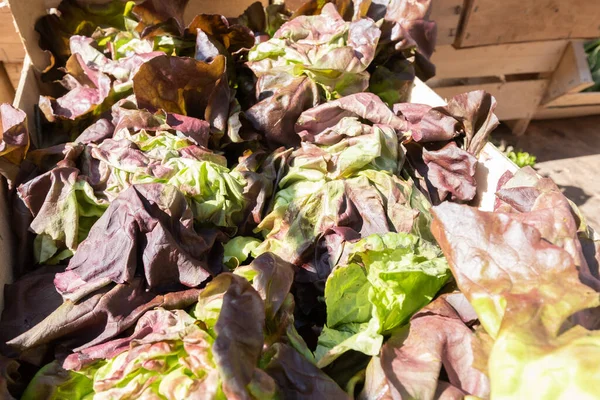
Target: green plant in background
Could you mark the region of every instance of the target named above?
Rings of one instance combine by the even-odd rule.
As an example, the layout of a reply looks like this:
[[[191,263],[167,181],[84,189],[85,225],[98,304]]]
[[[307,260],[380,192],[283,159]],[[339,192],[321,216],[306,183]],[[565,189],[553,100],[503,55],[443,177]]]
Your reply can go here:
[[[505,153],[508,158],[521,168],[528,166],[534,167],[536,161],[536,156],[533,155],[527,152],[519,151],[513,151],[512,147],[508,147]]]
[[[586,42],[584,45],[585,50],[588,58],[588,62],[594,83],[594,85],[584,90],[587,92],[593,92],[600,91],[600,39],[596,39]]]

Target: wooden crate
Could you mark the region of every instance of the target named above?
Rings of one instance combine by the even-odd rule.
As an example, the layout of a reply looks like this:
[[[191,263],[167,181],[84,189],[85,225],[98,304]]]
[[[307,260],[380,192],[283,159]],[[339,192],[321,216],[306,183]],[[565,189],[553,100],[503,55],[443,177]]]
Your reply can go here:
[[[25,51],[14,23],[13,18],[7,3],[0,1],[0,103],[6,102],[10,103],[14,100],[15,88],[17,87],[22,65],[25,55]]]
[[[481,89],[486,90],[496,97],[498,104],[496,113],[501,121],[511,121],[514,134],[522,134],[538,109],[540,103],[544,97],[552,75],[558,66],[569,43],[566,39],[549,41],[484,46],[471,48],[458,48],[448,45],[438,47],[432,57],[432,61],[436,66],[436,77],[427,83],[441,96],[447,98],[466,91]]]
[[[600,114],[600,92],[581,92],[594,84],[592,78],[582,40],[570,41],[558,66],[550,79],[547,92],[534,116],[535,119],[545,119],[562,118]]]
[[[594,0],[469,0],[469,5],[465,11],[465,16],[460,36],[457,41],[458,47],[469,47],[496,44],[576,38],[593,38],[600,37],[600,1]]]

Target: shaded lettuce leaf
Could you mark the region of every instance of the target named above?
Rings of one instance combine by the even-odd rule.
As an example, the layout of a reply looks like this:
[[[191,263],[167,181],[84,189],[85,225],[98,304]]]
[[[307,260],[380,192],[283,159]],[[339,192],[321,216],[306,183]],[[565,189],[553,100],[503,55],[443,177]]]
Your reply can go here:
[[[165,294],[147,289],[143,279],[136,277],[127,284],[112,284],[103,287],[86,297],[78,301],[67,300],[48,316],[35,326],[24,333],[11,340],[7,343],[21,352],[45,344],[54,343],[76,351],[84,349],[106,341],[120,334],[133,325],[146,311],[159,306],[169,309],[185,308],[193,303],[197,298],[199,289],[191,289],[181,290],[181,287],[173,286],[174,291]]]
[[[142,38],[147,37],[153,37],[167,33],[180,36],[183,34],[184,29],[183,16],[188,0],[175,0],[167,2],[156,0],[146,0],[138,4],[133,7],[132,11],[139,21],[138,25],[135,28]]]
[[[432,204],[437,204],[449,198],[454,201],[471,201],[476,193],[475,169],[477,157],[492,130],[497,126],[498,120],[493,113],[496,105],[495,98],[483,91],[474,91],[456,96],[448,101],[447,105],[433,108],[427,105],[403,103],[394,104],[394,112],[406,118],[411,141],[405,141],[407,163],[405,167],[422,192],[426,194]]]
[[[34,244],[34,255],[37,263],[54,263],[70,256],[87,236],[92,226],[102,215],[108,206],[107,202],[96,197],[92,188],[78,169],[70,167],[58,167],[18,187],[19,196],[27,206],[34,217],[29,228],[33,232],[37,234]]]
[[[36,22],[35,29],[40,35],[40,47],[50,52],[53,66],[64,66],[71,53],[69,47],[70,36],[77,35],[91,36],[97,28],[115,28],[121,31],[137,24],[131,16],[131,12],[134,2],[125,2],[117,0],[102,4],[86,3],[73,0],[66,0],[60,2],[57,8],[58,13],[45,15]],[[57,77],[55,73],[49,75],[53,78]]]
[[[8,104],[0,104],[0,129],[2,133],[0,140],[0,174],[10,181],[14,181],[19,171],[19,166],[29,150],[30,143],[30,139],[27,127],[27,117],[24,111],[15,108]]]
[[[464,206],[445,203],[433,209],[435,218],[432,229],[447,257],[459,287],[470,301],[487,333],[495,340],[489,357],[488,368],[491,381],[491,397],[496,398],[527,397],[533,395],[531,383],[537,382],[536,396],[589,396],[596,391],[587,380],[580,380],[581,376],[596,377],[600,372],[592,360],[598,356],[600,342],[596,331],[589,331],[567,319],[585,309],[595,309],[600,303],[600,294],[581,282],[572,256],[560,247],[545,240],[539,229],[527,222],[536,218],[536,211],[520,214],[488,213]],[[527,382],[522,380],[522,376],[528,376]]]
[[[196,42],[196,51],[195,56],[196,60],[210,62],[219,54],[230,56],[242,51],[251,49],[255,43],[255,39],[252,33],[247,27],[237,24],[229,24],[226,18],[220,15],[210,14],[200,14],[195,17],[186,29],[191,35],[197,35]]]
[[[173,186],[158,184],[135,185],[121,193],[119,197],[111,203],[106,212],[92,228],[88,237],[81,245],[71,260],[65,273],[58,274],[55,282],[57,289],[65,299],[77,300],[112,282],[123,284],[129,283],[137,276],[143,276],[148,288],[166,288],[180,283],[189,287],[196,287],[220,270],[220,265],[214,265],[209,262],[209,253],[220,236],[220,232],[213,229],[207,229],[198,233],[194,230],[192,213],[183,195]]]
[[[450,277],[447,264],[440,251],[436,246],[411,234],[388,233],[381,235],[371,235],[351,245],[347,265],[338,265],[327,279],[325,290],[325,300],[327,308],[327,325],[320,336],[317,351],[318,365],[322,367],[327,365],[344,352],[351,349],[373,356],[378,354],[384,335],[403,325],[413,313],[429,303]],[[365,343],[371,343],[367,348]]]
[[[65,265],[57,266],[40,266],[34,271],[24,275],[14,282],[5,286],[5,299],[11,299],[5,303],[0,322],[0,350],[4,355],[17,356],[13,349],[5,345],[5,343],[29,330],[42,321],[63,303],[63,299],[54,287],[54,278],[57,273],[64,271]],[[36,355],[43,356],[44,351],[38,350]],[[36,361],[28,358],[31,363]]]
[[[40,369],[29,384],[20,399],[27,400],[33,400],[41,398],[55,400],[67,398],[75,400],[88,398],[93,395],[92,380],[81,374],[63,369],[58,361],[53,361]]]
[[[321,370],[302,356],[302,355],[285,344],[277,343],[268,350],[271,354],[265,355],[270,358],[264,369],[275,381],[283,398],[306,399],[349,399],[348,395],[327,375]]]
[[[319,95],[317,86],[310,78],[303,76],[295,76],[275,70],[271,70],[266,74],[260,77],[257,83],[257,97],[261,100],[244,113],[255,129],[264,133],[266,141],[273,147],[281,145],[292,147],[299,144],[300,139],[294,132],[294,125],[303,111],[317,105],[319,101]]]
[[[454,142],[451,142],[439,150],[428,150],[423,147],[423,160],[428,167],[427,176],[430,183],[438,189],[438,195],[440,199],[446,199],[449,193],[453,201],[470,201],[475,197],[477,184],[475,178],[475,174],[477,163],[477,158],[468,152],[459,148]]]
[[[417,313],[412,317],[410,323],[394,334],[383,346],[379,356],[373,358],[367,368],[364,389],[358,398],[379,399],[390,397],[428,399],[442,398],[455,399],[463,399],[467,394],[483,398],[488,398],[490,387],[488,377],[482,372],[473,367],[475,356],[472,346],[476,344],[475,334],[464,324],[456,310],[446,301],[445,297],[440,297]],[[446,371],[447,377],[440,377],[442,370]]]
[[[253,3],[239,16],[237,20],[239,24],[245,26],[251,30],[256,36],[260,38],[261,34],[265,34],[269,37],[272,37],[275,33],[283,24],[289,20],[291,13],[285,6],[284,4],[269,4],[268,6],[264,7],[262,3],[257,1]]]

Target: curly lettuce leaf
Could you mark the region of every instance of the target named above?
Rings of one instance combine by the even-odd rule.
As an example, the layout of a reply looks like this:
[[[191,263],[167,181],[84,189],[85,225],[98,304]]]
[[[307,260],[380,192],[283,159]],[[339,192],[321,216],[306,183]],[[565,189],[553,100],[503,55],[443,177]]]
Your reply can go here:
[[[600,371],[591,360],[598,356],[600,342],[597,331],[590,331],[579,325],[577,315],[584,311],[594,313],[600,303],[600,295],[579,280],[579,274],[571,253],[544,238],[545,233],[536,222],[536,210],[520,214],[483,212],[466,206],[445,203],[434,208],[433,232],[447,256],[458,286],[470,301],[487,333],[495,340],[488,361],[488,368],[491,381],[491,397],[496,398],[528,397],[534,395],[531,382],[536,382],[535,396],[562,396],[591,397],[595,390],[591,383]],[[583,380],[582,376],[591,377],[591,381]]]
[[[411,315],[429,303],[450,277],[447,263],[436,246],[413,235],[404,233],[387,233],[380,235],[372,235],[352,244],[349,251],[348,264],[337,266],[328,278],[325,287],[325,300],[327,308],[327,324],[319,338],[319,345],[317,352],[318,365],[322,367],[329,364],[344,352],[350,349],[360,351],[368,355],[377,355],[384,336],[406,323]],[[361,348],[366,343],[371,343],[367,348]]]

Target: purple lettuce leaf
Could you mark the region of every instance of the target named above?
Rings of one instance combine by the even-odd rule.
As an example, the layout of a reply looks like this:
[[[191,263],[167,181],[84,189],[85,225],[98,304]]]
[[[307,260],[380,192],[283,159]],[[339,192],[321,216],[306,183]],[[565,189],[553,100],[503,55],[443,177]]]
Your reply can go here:
[[[191,289],[179,290],[175,286],[174,291],[164,294],[148,289],[143,278],[136,277],[127,284],[110,284],[77,301],[66,300],[59,307],[43,320],[32,328],[20,335],[10,340],[8,344],[18,350],[22,351],[53,342],[58,343],[67,348],[77,351],[102,343],[118,335],[135,324],[138,319],[148,310],[158,307],[173,309],[185,308],[197,300],[199,289]]]
[[[229,106],[233,95],[227,81],[225,56],[218,55],[209,63],[195,60],[191,58],[162,56],[154,58],[141,66],[133,79],[133,90],[139,107],[148,109],[153,112],[161,109],[168,113],[184,115],[206,120],[210,123],[211,129],[222,134],[227,130],[227,123],[230,116]]]
[[[317,105],[319,100],[318,89],[314,82],[307,77],[296,77],[283,73],[276,73],[272,75],[266,75],[260,78],[256,88],[262,87],[261,93],[271,93],[269,97],[264,98],[244,113],[257,131],[264,132],[266,141],[273,147],[281,146],[292,147],[299,144],[300,139],[294,132],[294,126],[299,116],[306,110]],[[259,98],[264,97],[259,94]]]
[[[345,400],[350,397],[326,374],[312,363],[291,347],[285,344],[277,343],[270,348],[266,357],[270,357],[264,369],[275,381],[283,398],[306,399],[317,399]]]
[[[412,317],[409,325],[404,327],[396,333],[384,344],[379,357],[373,358],[367,370],[365,388],[361,394],[362,398],[377,399],[388,398],[451,399],[461,399],[466,395],[488,398],[490,387],[488,377],[482,372],[473,367],[475,356],[472,346],[476,343],[474,332],[464,324],[456,310],[442,296],[424,308]],[[446,372],[447,377],[441,378],[442,370]]]
[[[319,105],[304,112],[299,116],[294,128],[303,141],[319,144],[332,145],[349,136],[359,136],[371,131],[370,127],[361,121],[367,121],[372,124],[384,125],[389,126],[399,133],[407,129],[406,121],[402,118],[395,115],[376,95],[369,93],[358,93]]]
[[[55,283],[58,291],[67,299],[76,300],[112,282],[126,284],[142,275],[149,288],[166,288],[180,283],[189,287],[198,286],[220,270],[220,266],[212,265],[209,261],[209,253],[220,236],[219,232],[213,229],[207,229],[198,234],[193,227],[193,215],[184,196],[173,186],[158,184],[134,185],[121,193],[110,205],[106,212],[91,229],[88,237],[78,248],[65,273],[57,275]]]
[[[55,274],[64,271],[66,266],[43,266],[22,277],[15,282],[6,286],[4,295],[6,300],[0,323],[0,349],[3,354],[16,355],[12,349],[5,346],[6,342],[24,333],[42,321],[58,308],[64,302],[55,288],[53,283]]]
[[[477,159],[471,154],[457,146],[455,142],[451,142],[439,150],[431,150],[423,149],[423,160],[427,167],[427,178],[432,185],[438,188],[438,195],[440,200],[444,200],[450,194],[452,201],[470,201],[476,196],[476,189],[475,172],[477,164]]]
[[[133,14],[138,18],[139,22],[136,28],[142,38],[150,38],[168,33],[181,36],[184,31],[184,24],[183,19],[188,0],[175,0],[167,2],[159,0],[147,0],[133,6]]]
[[[228,55],[233,55],[243,50],[249,50],[254,46],[255,40],[253,33],[246,27],[241,25],[235,24],[230,25],[226,18],[220,15],[212,14],[201,14],[196,16],[188,26],[187,31],[192,34],[197,36],[195,57],[197,60],[209,62],[219,54]]]

